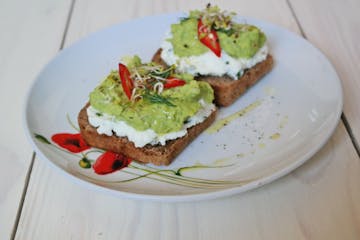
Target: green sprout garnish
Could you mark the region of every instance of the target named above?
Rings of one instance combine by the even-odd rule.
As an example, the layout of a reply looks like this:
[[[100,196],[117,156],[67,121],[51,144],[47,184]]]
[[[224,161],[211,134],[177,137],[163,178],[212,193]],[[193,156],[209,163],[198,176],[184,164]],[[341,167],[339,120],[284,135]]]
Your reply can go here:
[[[232,27],[233,23],[232,22],[232,18],[237,14],[233,12],[221,11],[219,7],[217,6],[212,6],[209,3],[203,11],[196,10],[192,11],[190,11],[189,18],[192,18],[201,19],[203,24],[209,28],[217,30],[226,31],[230,30]]]

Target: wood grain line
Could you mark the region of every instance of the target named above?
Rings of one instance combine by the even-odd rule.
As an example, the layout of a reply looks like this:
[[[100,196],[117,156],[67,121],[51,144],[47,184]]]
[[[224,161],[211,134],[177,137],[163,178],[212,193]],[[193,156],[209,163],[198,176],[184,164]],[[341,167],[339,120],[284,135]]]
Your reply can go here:
[[[70,23],[72,17],[75,4],[76,0],[72,0],[71,3],[71,4],[67,18],[66,22],[65,27],[62,38],[59,50],[62,50],[63,49],[65,44],[66,38],[68,31]]]
[[[342,113],[341,118],[344,124],[346,130],[356,151],[360,159],[360,146],[354,135],[351,127],[344,113]]]
[[[36,155],[34,151],[33,153],[30,165],[25,178],[24,188],[23,189],[19,205],[15,220],[13,229],[11,235],[11,240],[14,240],[15,238],[19,223],[23,207],[25,200],[28,187],[30,180],[33,167],[35,160]]]
[[[302,36],[306,39],[307,39],[306,35],[298,18],[296,14],[292,5],[291,4],[290,0],[286,0],[286,2],[290,10],[291,14],[295,20],[296,23],[298,28],[299,28],[301,36]]]

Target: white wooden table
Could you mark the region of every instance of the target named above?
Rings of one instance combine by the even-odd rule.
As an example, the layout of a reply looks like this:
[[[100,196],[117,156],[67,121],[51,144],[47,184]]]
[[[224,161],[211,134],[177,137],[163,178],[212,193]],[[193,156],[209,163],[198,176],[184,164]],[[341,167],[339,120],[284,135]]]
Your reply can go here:
[[[325,53],[336,69],[342,81],[344,96],[343,116],[334,134],[323,148],[304,165],[284,177],[263,187],[230,197],[207,201],[180,203],[168,203],[139,201],[119,198],[90,190],[74,183],[37,158],[26,139],[22,121],[24,98],[31,83],[42,67],[63,48],[85,36],[104,27],[143,16],[201,8],[209,1],[124,0],[65,0],[59,1],[37,0],[0,0],[0,107],[1,111],[0,138],[0,239],[7,239],[298,239],[360,239],[360,161],[359,154],[360,132],[360,33],[359,0],[340,1],[334,0],[261,0],[213,1],[212,3],[246,16],[250,16],[276,24],[301,35]]]

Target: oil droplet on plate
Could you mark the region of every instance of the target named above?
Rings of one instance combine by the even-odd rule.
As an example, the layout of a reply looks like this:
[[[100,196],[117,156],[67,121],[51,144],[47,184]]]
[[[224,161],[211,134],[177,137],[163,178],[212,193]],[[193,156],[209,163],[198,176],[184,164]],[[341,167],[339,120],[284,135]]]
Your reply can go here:
[[[216,122],[205,131],[208,133],[215,133],[219,131],[224,127],[230,123],[234,120],[238,118],[243,116],[253,110],[260,105],[261,105],[262,101],[261,100],[257,100],[239,111],[232,114],[224,118],[219,120]]]
[[[263,143],[259,143],[258,146],[258,147],[262,149],[266,147],[267,146]]]
[[[269,139],[275,140],[279,139],[281,135],[279,134],[281,133],[275,133],[269,137],[271,138]]]
[[[284,116],[281,120],[279,124],[279,128],[281,129],[285,127],[285,126],[288,122],[288,116]]]

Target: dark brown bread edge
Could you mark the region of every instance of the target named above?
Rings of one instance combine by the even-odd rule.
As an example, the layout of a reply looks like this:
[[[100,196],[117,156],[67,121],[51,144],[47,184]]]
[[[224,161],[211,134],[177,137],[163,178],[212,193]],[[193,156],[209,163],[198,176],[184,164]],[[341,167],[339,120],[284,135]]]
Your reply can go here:
[[[274,64],[274,60],[270,54],[268,54],[265,60],[257,64],[251,68],[244,71],[244,73],[240,79],[234,80],[228,76],[220,76],[222,77],[214,76],[200,76],[196,77],[197,80],[206,81],[211,85],[214,90],[215,100],[216,105],[225,107],[230,105],[237,99],[242,95],[252,86],[257,82],[266,74],[271,70]],[[166,66],[166,64],[161,58],[161,53],[162,49],[158,49],[151,60]]]
[[[109,136],[102,134],[98,134],[97,129],[90,125],[86,111],[86,109],[89,105],[88,104],[79,112],[78,119],[78,123],[80,127],[80,132],[83,138],[90,146],[114,152],[123,154],[135,160],[146,163],[151,163],[155,165],[169,165],[177,155],[199,135],[203,131],[213,123],[215,119],[217,110],[215,111],[206,119],[202,122],[188,129],[188,133],[183,137],[173,140],[167,141],[166,146],[159,145],[153,146],[148,144],[141,148],[137,148],[134,144],[125,137]]]

